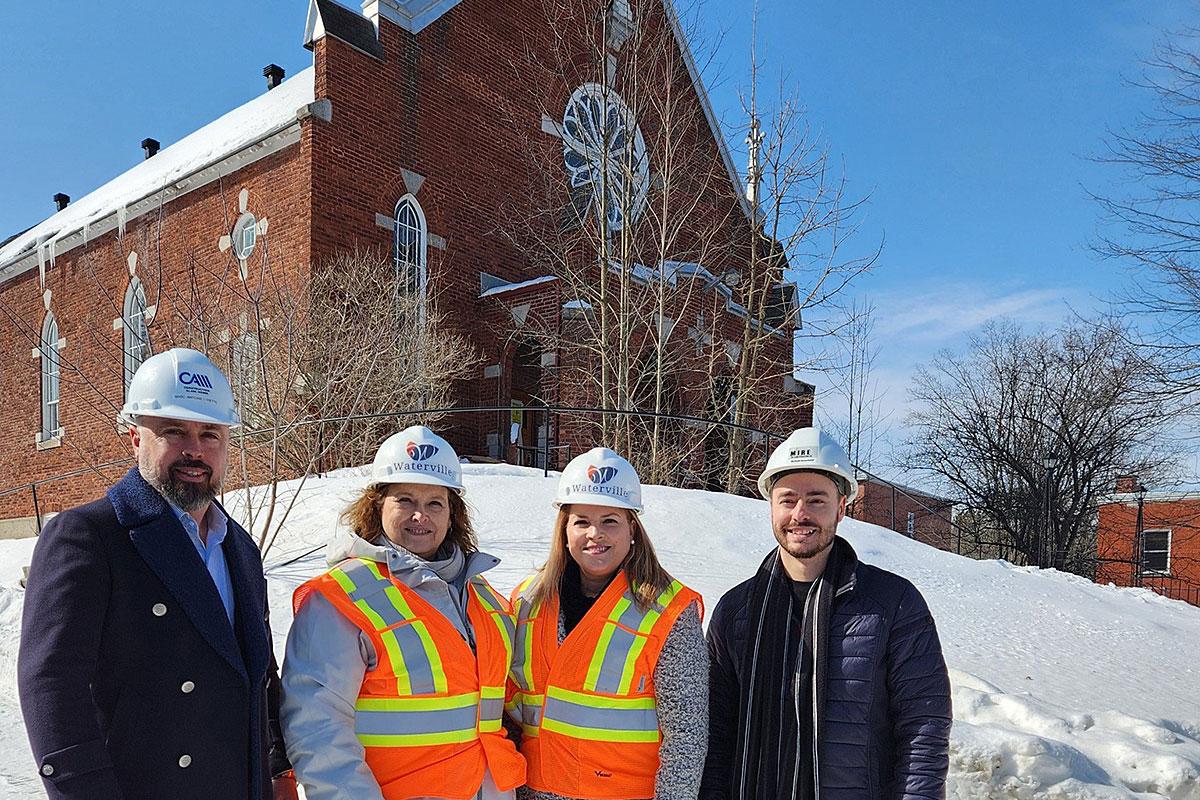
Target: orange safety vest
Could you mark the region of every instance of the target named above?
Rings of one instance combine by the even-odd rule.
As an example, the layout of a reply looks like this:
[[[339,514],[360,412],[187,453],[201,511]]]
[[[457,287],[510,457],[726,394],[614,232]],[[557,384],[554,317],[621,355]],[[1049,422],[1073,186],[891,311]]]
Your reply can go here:
[[[638,607],[623,571],[619,573],[572,632],[559,645],[559,605],[557,595],[542,608],[533,606],[529,599],[532,577],[518,586],[513,596],[517,630],[511,676],[517,688],[508,706],[509,714],[521,722],[523,733],[521,751],[528,763],[528,787],[569,797],[607,800],[654,797],[661,737],[656,710],[653,675],[664,641],[681,612],[694,601],[702,606],[700,595],[675,580],[645,612]]]
[[[488,769],[499,790],[506,791],[525,783],[525,762],[501,727],[507,675],[513,652],[514,622],[508,603],[479,575],[469,579],[467,614],[477,642],[475,654],[452,623],[408,586],[392,578],[386,564],[355,557],[297,588],[292,602],[296,611],[310,592],[318,591],[372,640],[378,665],[366,674],[356,702],[355,731],[365,750],[365,759],[387,800],[424,796],[473,799]]]

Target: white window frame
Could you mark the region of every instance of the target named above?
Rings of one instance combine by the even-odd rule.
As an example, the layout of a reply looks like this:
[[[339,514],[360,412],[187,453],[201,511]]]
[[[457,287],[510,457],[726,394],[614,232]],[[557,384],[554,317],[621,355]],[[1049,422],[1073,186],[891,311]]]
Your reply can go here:
[[[258,221],[252,213],[244,212],[238,218],[231,232],[230,239],[235,257],[244,262],[250,257],[256,245]],[[248,236],[250,242],[246,242]]]
[[[61,397],[61,361],[59,355],[60,332],[54,312],[47,311],[43,322],[39,347],[40,359],[41,393],[40,397],[41,419],[41,434],[39,438],[41,442],[48,442],[62,436],[60,411]]]
[[[1143,530],[1141,534],[1142,540],[1140,550],[1141,562],[1139,566],[1142,575],[1159,575],[1166,576],[1171,574],[1171,553],[1173,538],[1173,529],[1156,528]],[[1146,542],[1148,534],[1161,534],[1166,533],[1166,570],[1151,569],[1146,566],[1147,562]],[[1163,552],[1156,549],[1155,553]]]
[[[122,318],[124,365],[124,388],[127,393],[133,376],[141,365],[153,352],[148,331],[147,312],[148,305],[144,289],[139,279],[135,276],[131,279],[125,295]]]
[[[416,293],[418,299],[420,320],[423,325],[425,318],[425,305],[428,279],[427,268],[429,240],[426,218],[422,207],[413,194],[409,193],[399,199],[394,210],[393,245],[394,274],[397,288]],[[406,240],[409,236],[416,237],[415,246]],[[402,237],[406,238],[402,248]]]

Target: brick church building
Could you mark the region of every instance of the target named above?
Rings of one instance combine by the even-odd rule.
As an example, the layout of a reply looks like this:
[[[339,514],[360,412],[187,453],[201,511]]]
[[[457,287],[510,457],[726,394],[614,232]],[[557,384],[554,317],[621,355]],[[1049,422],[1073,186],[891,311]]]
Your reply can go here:
[[[603,437],[597,415],[531,412],[540,405],[619,408],[736,422],[776,432],[812,423],[812,388],[793,376],[793,339],[800,322],[795,289],[783,277],[787,257],[764,231],[752,171],[746,186],[718,127],[681,25],[668,0],[574,0],[550,6],[537,0],[366,0],[358,11],[327,0],[311,0],[303,28],[314,66],[287,78],[272,64],[265,93],[166,148],[148,138],[143,161],[81,199],[56,196],[58,213],[0,243],[0,383],[6,407],[0,418],[0,522],[61,509],[93,498],[128,465],[128,446],[114,421],[130,375],[149,354],[178,344],[204,349],[239,382],[253,379],[254,332],[279,321],[259,318],[245,302],[267,263],[275,282],[303,288],[320,266],[348,252],[376,253],[397,284],[436,308],[441,324],[465,337],[476,356],[469,373],[455,376],[451,394],[457,406],[504,409],[445,417],[436,424],[465,455],[540,466],[545,451],[553,468]],[[757,433],[732,434],[696,420],[662,418],[674,461],[663,475],[680,484],[721,486],[717,473],[734,435],[760,459],[770,444]],[[626,448],[636,448],[649,426],[623,428]],[[22,486],[77,471],[73,478],[39,485],[37,501]]]

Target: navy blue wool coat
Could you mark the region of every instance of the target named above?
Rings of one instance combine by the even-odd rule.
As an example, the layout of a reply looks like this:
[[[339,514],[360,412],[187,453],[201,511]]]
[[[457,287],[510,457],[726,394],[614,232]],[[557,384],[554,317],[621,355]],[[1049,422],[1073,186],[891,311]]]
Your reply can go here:
[[[822,740],[817,745],[821,779],[819,790],[821,800],[939,800],[944,799],[952,712],[948,675],[933,618],[920,592],[906,578],[858,561],[847,541],[839,538],[837,543],[847,554],[833,584],[835,593],[830,614],[827,664],[814,666],[826,670],[827,691]],[[700,797],[704,800],[732,798],[732,761],[744,721],[739,706],[739,688],[744,679],[744,655],[755,639],[749,614],[753,578],[729,590],[715,607],[708,631],[710,658],[710,726],[709,749]],[[779,727],[775,720],[761,720],[771,728]]]
[[[35,547],[25,595],[18,673],[21,703],[36,764],[51,800],[263,800],[270,797],[271,739],[282,753],[282,742],[268,733],[275,715],[268,712],[268,683],[277,701],[278,687],[266,610],[266,585],[258,550],[246,532],[230,520],[223,548],[235,592],[235,614],[232,626],[200,556],[171,508],[134,468],[99,501],[56,515],[47,525]]]

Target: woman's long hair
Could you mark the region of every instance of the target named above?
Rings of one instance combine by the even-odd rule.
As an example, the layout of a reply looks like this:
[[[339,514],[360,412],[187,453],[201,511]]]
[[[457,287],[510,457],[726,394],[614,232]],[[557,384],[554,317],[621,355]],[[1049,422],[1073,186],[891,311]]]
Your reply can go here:
[[[359,497],[347,507],[341,516],[341,521],[360,537],[369,542],[376,542],[380,536],[385,535],[381,518],[382,507],[390,488],[399,484],[374,483],[367,486]],[[478,551],[477,538],[472,525],[466,503],[457,491],[447,488],[450,512],[450,526],[445,540],[457,546],[466,555]]]
[[[629,552],[619,568],[623,571],[630,586],[634,588],[633,595],[641,611],[645,611],[670,584],[672,579],[660,563],[638,515],[630,510],[618,509],[624,511],[628,516],[633,542]],[[570,505],[563,505],[558,512],[551,541],[550,552],[546,562],[539,570],[533,588],[531,599],[534,606],[557,597],[561,580],[571,556],[566,543],[566,532],[570,509]]]

